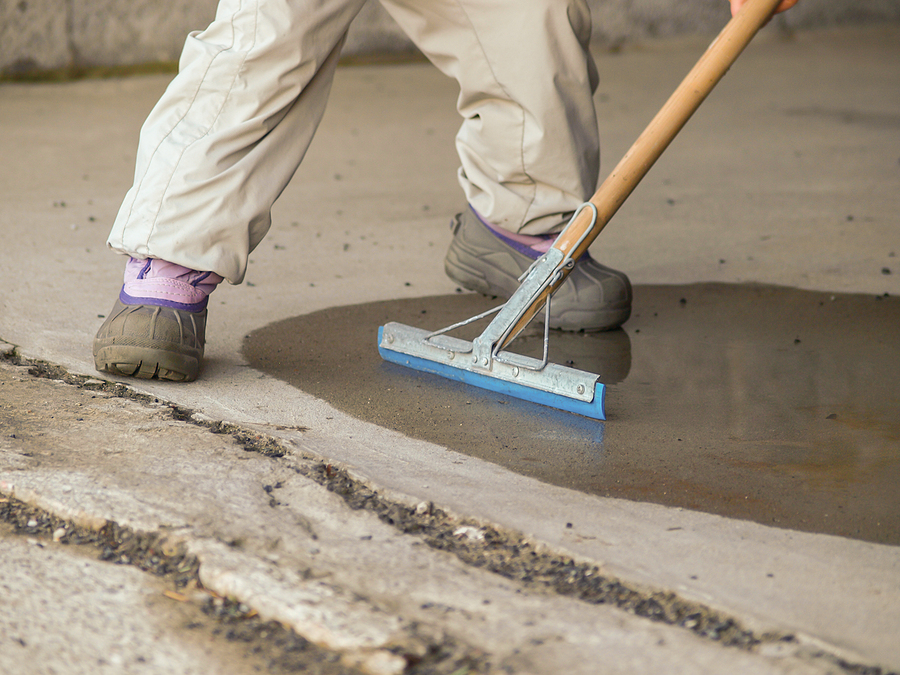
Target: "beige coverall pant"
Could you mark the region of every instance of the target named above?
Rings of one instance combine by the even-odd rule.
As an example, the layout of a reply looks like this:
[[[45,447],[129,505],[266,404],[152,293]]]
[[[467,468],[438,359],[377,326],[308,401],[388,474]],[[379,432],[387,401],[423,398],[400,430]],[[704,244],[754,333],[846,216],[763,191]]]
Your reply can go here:
[[[243,280],[249,255],[270,228],[272,206],[297,169],[321,120],[347,27],[366,0],[221,0],[213,24],[187,38],[176,76],[144,124],[139,141],[134,184],[125,197],[108,241],[109,247],[138,258],[159,258],[198,270],[215,272],[234,284]],[[458,109],[464,120],[455,140],[460,158],[459,180],[469,203],[489,222],[516,233],[541,234],[558,226],[564,217],[593,193],[599,174],[599,139],[592,95],[597,85],[596,67],[589,53],[590,15],[585,0],[381,0],[382,4],[425,55],[444,73],[460,82]]]

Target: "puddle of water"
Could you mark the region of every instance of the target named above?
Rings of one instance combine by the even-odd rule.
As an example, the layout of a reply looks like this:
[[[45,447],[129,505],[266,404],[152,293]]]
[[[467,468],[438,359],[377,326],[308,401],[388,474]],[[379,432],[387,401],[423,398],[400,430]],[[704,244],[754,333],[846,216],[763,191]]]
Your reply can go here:
[[[598,334],[551,333],[551,360],[600,374],[607,385],[607,421],[603,423],[459,384],[381,361],[376,348],[377,327],[390,320],[434,330],[485,310],[498,302],[472,294],[385,302],[334,308],[272,324],[250,334],[242,350],[250,365],[325,400],[352,415],[552,483],[590,493],[680,506],[773,525],[899,545],[900,529],[900,298],[820,293],[768,286],[706,284],[687,286],[636,286],[634,314],[624,330]],[[536,328],[517,343],[517,351],[534,355],[541,346]]]

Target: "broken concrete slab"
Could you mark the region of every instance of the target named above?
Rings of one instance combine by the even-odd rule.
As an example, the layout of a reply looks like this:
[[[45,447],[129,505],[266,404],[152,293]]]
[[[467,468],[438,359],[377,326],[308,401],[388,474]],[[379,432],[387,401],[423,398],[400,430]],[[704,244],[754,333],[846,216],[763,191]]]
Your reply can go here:
[[[300,449],[276,457],[249,451],[227,435],[205,426],[172,420],[170,408],[151,399],[141,402],[29,376],[20,369],[1,366],[5,436],[2,440],[0,487],[4,494],[89,525],[110,522],[144,532],[163,532],[200,559],[200,579],[210,590],[239,599],[268,618],[289,624],[304,637],[341,654],[367,672],[403,672],[404,664],[389,659],[393,649],[413,653],[448,636],[471,649],[488,654],[495,664],[549,673],[551,663],[572,663],[573,672],[591,672],[600,654],[613,655],[616,672],[651,669],[655,671],[827,672],[837,657],[860,663],[890,664],[895,606],[896,549],[819,536],[786,532],[781,540],[766,528],[648,505],[638,520],[632,504],[600,499],[590,506],[594,526],[573,515],[568,541],[526,532],[552,552],[580,549],[577,559],[650,593],[668,593],[716,609],[752,630],[761,642],[751,650],[728,648],[678,627],[634,616],[607,604],[597,605],[533,588],[473,566],[394,527],[366,508],[353,509],[344,498],[309,479],[307,468],[321,459]],[[838,614],[815,608],[799,570],[855,599]],[[452,529],[453,536],[479,541],[481,525]],[[594,531],[603,538],[593,557],[573,543],[592,539]],[[653,569],[646,563],[651,551],[668,564]],[[540,520],[548,526],[558,521],[552,512]],[[502,483],[492,498],[507,499]],[[705,579],[692,589],[689,576]],[[835,562],[853,558],[852,568]],[[865,629],[853,630],[863,616]],[[745,592],[744,605],[734,602]]]

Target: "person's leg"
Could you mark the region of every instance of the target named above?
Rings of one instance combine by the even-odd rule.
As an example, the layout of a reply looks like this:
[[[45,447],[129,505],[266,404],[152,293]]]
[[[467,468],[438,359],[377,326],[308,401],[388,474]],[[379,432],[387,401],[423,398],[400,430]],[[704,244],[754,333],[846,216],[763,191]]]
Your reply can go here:
[[[411,38],[437,67],[460,83],[457,108],[464,119],[456,140],[461,163],[459,178],[469,204],[487,221],[506,230],[526,234],[541,234],[558,229],[572,211],[595,191],[599,173],[599,142],[597,120],[592,96],[597,84],[596,68],[588,50],[591,26],[589,10],[584,0],[381,0],[383,4]]]
[[[449,276],[467,289],[508,297],[517,289],[519,276],[547,246],[545,235],[559,231],[574,211],[595,192],[599,171],[599,134],[593,95],[597,85],[597,71],[589,51],[591,20],[586,1],[577,0],[381,0],[385,7],[435,65],[460,83],[458,109],[464,120],[456,139],[460,160],[459,179],[470,205],[452,221],[454,238],[444,264]],[[627,277],[584,256],[561,288],[554,294],[551,306],[551,326],[571,330],[604,330],[621,325],[630,315],[631,289]]]
[[[204,347],[207,296],[223,278],[238,284],[245,274],[248,256],[269,229],[271,207],[296,170],[321,119],[347,27],[365,0],[221,0],[215,20],[206,30],[189,35],[179,65],[180,70],[142,127],[133,186],[125,197],[107,244],[130,257],[118,301],[97,334],[93,348],[96,368],[120,375],[190,381],[197,377]]]
[[[243,280],[249,252],[260,242],[270,226],[270,208],[294,174],[321,119],[346,28],[365,0],[221,0],[215,20],[205,31],[191,34],[187,39],[176,76],[144,124],[140,138],[134,184],[126,196],[107,242],[111,248],[136,258],[157,258],[198,270],[215,272],[234,284]]]

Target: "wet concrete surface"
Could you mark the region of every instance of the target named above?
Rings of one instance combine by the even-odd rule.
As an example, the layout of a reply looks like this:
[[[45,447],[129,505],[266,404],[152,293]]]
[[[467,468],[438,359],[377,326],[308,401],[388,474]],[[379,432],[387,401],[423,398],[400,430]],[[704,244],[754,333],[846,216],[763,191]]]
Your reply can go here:
[[[469,387],[381,361],[376,348],[376,328],[388,320],[436,329],[485,310],[500,301],[470,294],[399,300],[333,308],[273,323],[248,335],[242,350],[250,365],[327,401],[351,415],[551,483],[589,493],[678,506],[783,527],[897,545],[900,540],[900,297],[811,292],[776,286],[701,284],[684,286],[637,286],[633,316],[623,330],[600,334],[552,333],[550,360],[600,374],[607,386],[607,422],[600,422]],[[540,347],[539,330],[532,329],[516,343],[516,351],[534,355]]]

